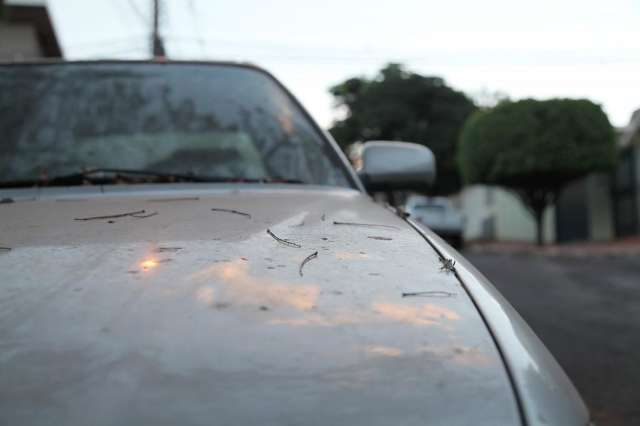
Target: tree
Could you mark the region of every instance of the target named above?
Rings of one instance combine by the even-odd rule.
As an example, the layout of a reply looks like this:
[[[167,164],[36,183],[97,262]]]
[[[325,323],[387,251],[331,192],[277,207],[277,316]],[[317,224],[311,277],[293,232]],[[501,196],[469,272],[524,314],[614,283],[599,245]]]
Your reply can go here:
[[[616,155],[614,130],[601,107],[587,100],[556,99],[543,101],[527,99],[516,102],[505,101],[490,109],[479,110],[468,119],[462,131],[458,149],[458,163],[465,183],[483,183],[503,186],[516,192],[535,217],[537,229],[537,241],[540,246],[543,242],[542,218],[545,208],[556,201],[563,187],[571,181],[592,172],[610,170],[615,164]]]
[[[461,181],[455,161],[455,149],[461,128],[467,118],[475,109],[473,102],[464,94],[451,88],[439,77],[426,76],[406,71],[400,64],[387,64],[374,79],[360,78],[351,78],[331,88],[330,91],[336,101],[336,106],[345,110],[347,117],[334,123],[330,131],[343,149],[350,144],[358,141],[375,140],[400,140],[420,143],[430,148],[436,157],[438,168],[438,178],[433,192],[437,194],[447,194],[459,190]]]

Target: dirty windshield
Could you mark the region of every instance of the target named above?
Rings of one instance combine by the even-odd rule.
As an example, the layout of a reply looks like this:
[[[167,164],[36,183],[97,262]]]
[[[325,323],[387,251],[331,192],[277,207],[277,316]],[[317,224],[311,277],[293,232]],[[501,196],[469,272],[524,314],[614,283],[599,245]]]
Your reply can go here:
[[[345,171],[332,148],[288,95],[266,74],[248,67],[206,64],[100,63],[51,65],[0,65],[0,185],[12,182],[43,183],[62,177],[94,170],[121,170],[160,176],[194,177],[201,181],[232,181],[289,182],[326,185],[349,186]]]

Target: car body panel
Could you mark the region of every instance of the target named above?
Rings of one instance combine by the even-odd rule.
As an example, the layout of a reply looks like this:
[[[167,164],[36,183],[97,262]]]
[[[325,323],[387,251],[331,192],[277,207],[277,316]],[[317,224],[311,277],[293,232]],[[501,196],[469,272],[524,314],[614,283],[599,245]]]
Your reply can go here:
[[[560,366],[540,340],[517,312],[484,276],[460,254],[448,245],[432,231],[421,226],[417,222],[410,221],[425,237],[442,256],[455,262],[456,275],[469,293],[481,313],[493,335],[505,361],[518,396],[526,423],[531,426],[554,425],[581,426],[590,424],[588,409],[576,389]]]
[[[0,252],[0,424],[195,424],[506,425],[521,424],[516,398],[500,355],[475,306],[454,275],[443,268],[435,251],[410,225],[357,190],[318,187],[184,184],[71,188],[49,188],[0,191],[1,198],[11,197],[14,202],[0,205],[0,245],[11,249]],[[140,216],[90,219],[144,210]],[[403,292],[432,292],[405,298]],[[319,254],[302,266],[303,260],[315,252]]]

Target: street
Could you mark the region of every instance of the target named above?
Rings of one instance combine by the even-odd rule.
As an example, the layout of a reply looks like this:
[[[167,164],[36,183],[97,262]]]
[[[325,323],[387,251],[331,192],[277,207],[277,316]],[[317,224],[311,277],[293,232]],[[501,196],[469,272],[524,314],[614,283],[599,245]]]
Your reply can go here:
[[[593,419],[599,426],[640,425],[640,304],[640,260],[633,256],[551,256],[547,255],[467,252],[465,256],[491,281],[520,313],[560,363],[575,384],[591,411]]]

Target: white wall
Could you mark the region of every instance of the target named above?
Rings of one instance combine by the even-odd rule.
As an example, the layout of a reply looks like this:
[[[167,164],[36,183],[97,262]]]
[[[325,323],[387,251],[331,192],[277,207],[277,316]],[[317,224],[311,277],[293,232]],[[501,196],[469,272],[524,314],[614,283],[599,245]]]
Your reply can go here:
[[[532,216],[516,195],[506,190],[497,187],[481,185],[475,185],[464,188],[462,192],[455,197],[455,202],[465,217],[465,226],[464,233],[465,239],[469,241],[483,239],[491,239],[501,241],[511,241],[534,242],[536,238],[536,232],[535,221]],[[545,240],[550,243],[555,241],[555,213],[552,207],[546,210],[544,216],[544,226]]]
[[[463,189],[460,193],[455,196],[451,197],[454,204],[463,215],[464,221],[464,236],[465,240],[483,239],[489,237],[483,234],[482,224],[484,220],[491,216],[491,210],[486,204],[485,200],[486,198],[485,187],[474,185]]]
[[[607,174],[601,173],[599,174],[591,174],[586,178],[587,192],[587,207],[589,214],[589,236],[591,240],[606,241],[614,238],[614,226],[613,209],[610,189],[609,178]]]
[[[497,240],[504,240],[529,241],[535,241],[536,237],[536,226],[535,221],[531,213],[523,204],[519,197],[513,193],[499,188],[494,188],[497,203],[494,210],[497,218]],[[545,210],[543,217],[543,229],[545,241],[550,242],[555,241],[555,212],[553,206]]]

